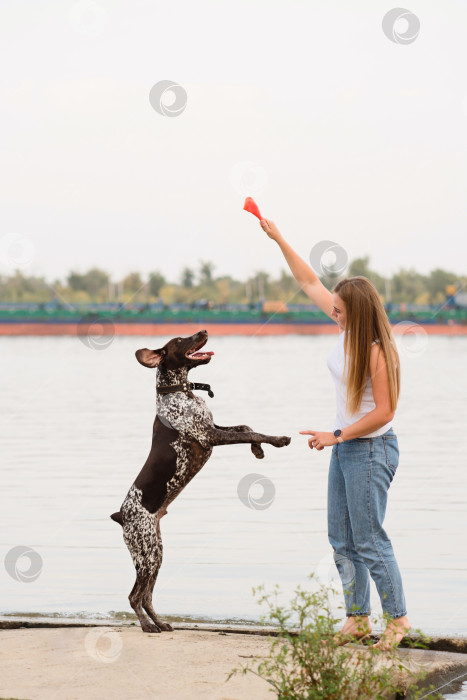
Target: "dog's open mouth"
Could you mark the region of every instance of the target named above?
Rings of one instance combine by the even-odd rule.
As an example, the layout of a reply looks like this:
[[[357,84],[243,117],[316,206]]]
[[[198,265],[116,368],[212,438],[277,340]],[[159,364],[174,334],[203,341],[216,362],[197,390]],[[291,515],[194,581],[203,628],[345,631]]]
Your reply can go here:
[[[192,351],[188,351],[185,355],[188,359],[197,360],[201,360],[210,358],[215,353],[211,351],[200,352],[200,350],[207,341],[207,339],[199,345]]]

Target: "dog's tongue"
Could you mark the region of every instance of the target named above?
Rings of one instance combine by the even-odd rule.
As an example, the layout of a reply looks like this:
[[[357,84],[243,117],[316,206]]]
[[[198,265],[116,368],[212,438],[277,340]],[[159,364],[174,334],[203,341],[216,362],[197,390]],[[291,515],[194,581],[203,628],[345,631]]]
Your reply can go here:
[[[190,356],[191,357],[193,358],[205,356],[210,356],[214,355],[214,352],[210,351],[203,352],[201,351],[196,351],[198,352],[191,353]]]

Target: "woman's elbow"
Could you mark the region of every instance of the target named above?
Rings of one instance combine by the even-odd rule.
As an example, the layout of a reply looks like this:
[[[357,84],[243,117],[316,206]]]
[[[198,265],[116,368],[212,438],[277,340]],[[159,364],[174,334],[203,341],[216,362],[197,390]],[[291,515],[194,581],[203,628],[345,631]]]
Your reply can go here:
[[[381,426],[382,426],[389,422],[393,420],[396,411],[392,411],[389,407],[381,406],[377,406],[375,412],[375,419],[377,418],[380,423],[381,421]]]

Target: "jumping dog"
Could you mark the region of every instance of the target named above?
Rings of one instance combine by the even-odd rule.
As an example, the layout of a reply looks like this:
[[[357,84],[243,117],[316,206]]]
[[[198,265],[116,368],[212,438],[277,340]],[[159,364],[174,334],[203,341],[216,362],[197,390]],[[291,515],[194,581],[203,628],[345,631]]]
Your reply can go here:
[[[119,511],[109,516],[123,527],[123,537],[136,569],[136,580],[128,599],[139,620],[144,632],[159,632],[173,628],[159,618],[152,605],[153,590],[162,560],[162,545],[159,521],[170,504],[201,469],[210,457],[214,446],[249,443],[256,458],[261,459],[264,455],[261,442],[282,448],[290,443],[290,437],[279,437],[256,433],[246,425],[224,427],[214,424],[212,414],[203,399],[193,394],[192,389],[206,390],[213,396],[209,385],[188,382],[188,371],[196,366],[209,363],[214,352],[201,351],[208,338],[207,330],[203,330],[187,338],[178,337],[171,340],[163,347],[153,351],[146,348],[136,351],[136,358],[144,367],[157,368],[157,413],[153,425],[152,446],[147,460],[131,487]]]

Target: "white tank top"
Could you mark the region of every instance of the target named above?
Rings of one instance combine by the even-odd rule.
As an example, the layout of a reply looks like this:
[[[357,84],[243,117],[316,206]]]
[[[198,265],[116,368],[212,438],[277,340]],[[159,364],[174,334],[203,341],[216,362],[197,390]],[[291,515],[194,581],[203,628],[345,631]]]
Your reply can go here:
[[[333,430],[342,429],[358,421],[376,407],[374,399],[370,375],[368,373],[359,411],[353,415],[349,415],[346,410],[346,383],[343,375],[345,358],[344,351],[344,339],[345,333],[343,330],[339,335],[337,344],[329,353],[327,357],[327,365],[335,382],[336,392],[336,416]],[[392,422],[390,422],[373,432],[366,434],[360,437],[375,437],[383,434],[390,429]],[[376,342],[380,341],[373,341],[372,345]]]

